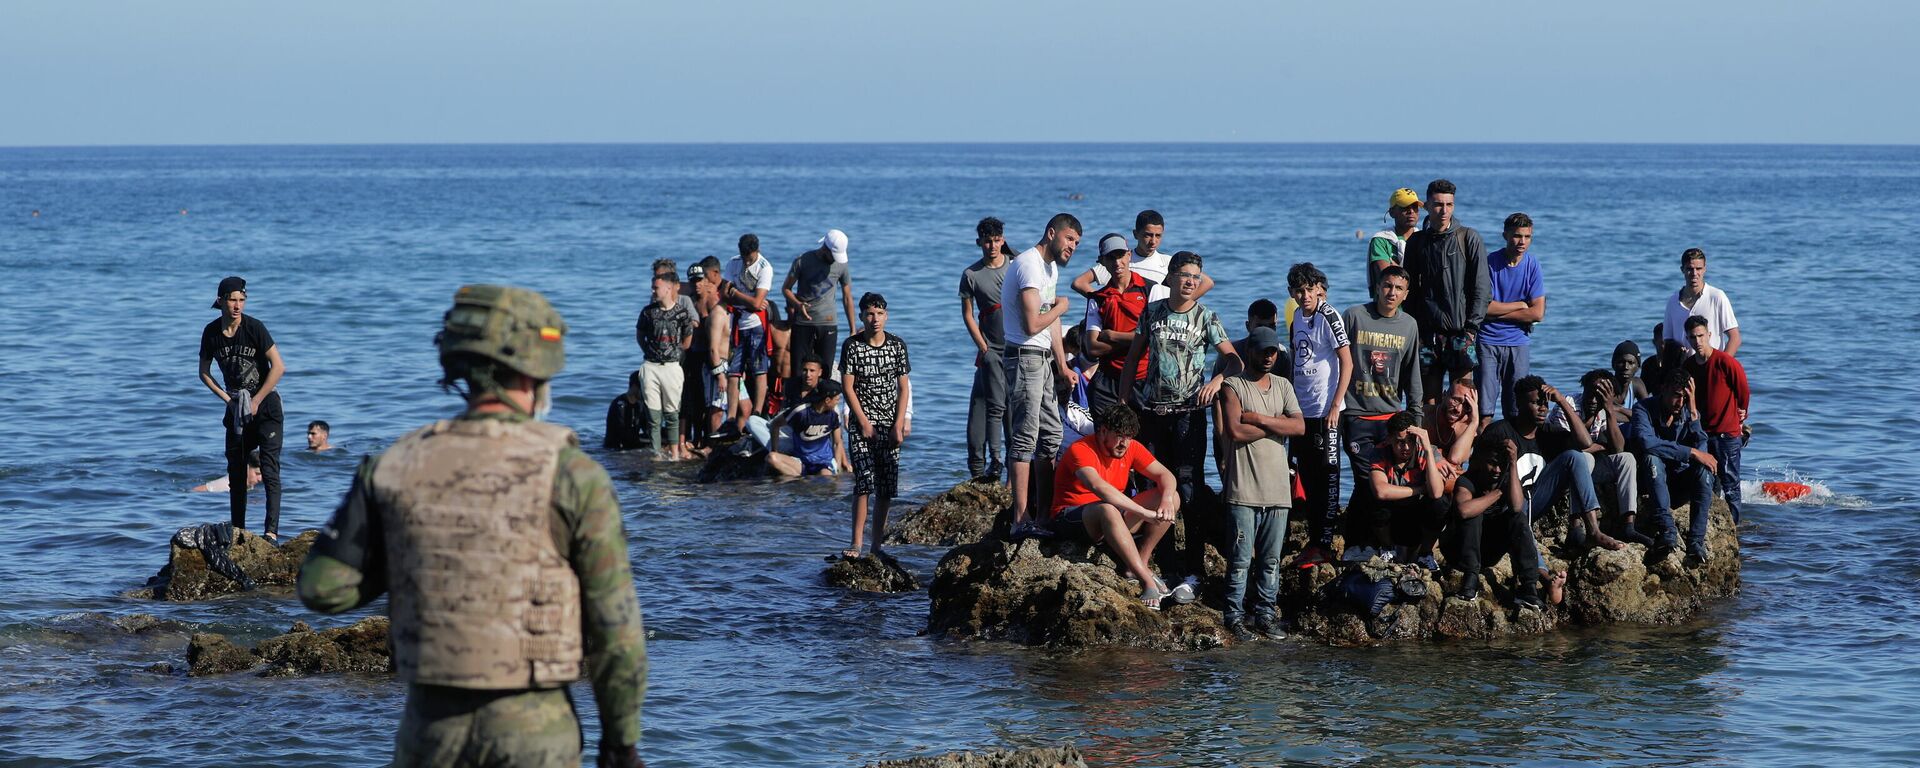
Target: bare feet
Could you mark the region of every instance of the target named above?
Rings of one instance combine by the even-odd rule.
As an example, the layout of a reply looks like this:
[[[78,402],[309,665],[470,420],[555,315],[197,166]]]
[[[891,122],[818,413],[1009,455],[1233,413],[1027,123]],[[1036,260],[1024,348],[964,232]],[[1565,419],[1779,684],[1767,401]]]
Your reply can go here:
[[[1616,551],[1624,549],[1626,544],[1604,533],[1596,532],[1596,537],[1595,541],[1598,546],[1611,551]]]

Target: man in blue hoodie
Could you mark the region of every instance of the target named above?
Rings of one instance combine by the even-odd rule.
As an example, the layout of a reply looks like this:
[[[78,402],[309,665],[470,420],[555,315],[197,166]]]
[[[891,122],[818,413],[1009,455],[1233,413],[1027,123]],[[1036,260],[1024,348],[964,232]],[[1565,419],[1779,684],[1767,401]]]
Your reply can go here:
[[[1682,371],[1672,371],[1657,384],[1657,396],[1636,402],[1628,438],[1630,448],[1639,456],[1641,481],[1648,488],[1655,506],[1653,520],[1659,527],[1654,553],[1662,557],[1680,544],[1672,511],[1670,490],[1685,490],[1690,508],[1687,548],[1690,560],[1703,564],[1709,557],[1706,545],[1709,507],[1713,494],[1717,461],[1707,450],[1708,436],[1700,424],[1694,397],[1692,379]]]

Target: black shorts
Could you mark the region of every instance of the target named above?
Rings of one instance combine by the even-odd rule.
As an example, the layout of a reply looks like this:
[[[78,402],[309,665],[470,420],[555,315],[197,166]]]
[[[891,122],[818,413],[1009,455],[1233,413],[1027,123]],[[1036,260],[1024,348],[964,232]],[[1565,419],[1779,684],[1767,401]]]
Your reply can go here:
[[[1063,508],[1050,520],[1050,527],[1057,536],[1070,540],[1090,544],[1099,543],[1087,529],[1084,522],[1084,515],[1087,507],[1100,502],[1093,502],[1086,504],[1076,505]]]

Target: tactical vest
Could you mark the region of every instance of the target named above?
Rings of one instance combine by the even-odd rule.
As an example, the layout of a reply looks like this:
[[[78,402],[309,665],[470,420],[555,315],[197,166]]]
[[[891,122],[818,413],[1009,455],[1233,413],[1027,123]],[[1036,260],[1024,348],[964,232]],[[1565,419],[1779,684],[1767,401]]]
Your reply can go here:
[[[582,677],[583,659],[578,579],[553,542],[551,497],[560,449],[576,443],[571,429],[533,421],[463,420],[437,422],[407,435],[384,452],[371,483],[381,504],[388,568],[393,659],[402,681],[470,689],[554,688]]]

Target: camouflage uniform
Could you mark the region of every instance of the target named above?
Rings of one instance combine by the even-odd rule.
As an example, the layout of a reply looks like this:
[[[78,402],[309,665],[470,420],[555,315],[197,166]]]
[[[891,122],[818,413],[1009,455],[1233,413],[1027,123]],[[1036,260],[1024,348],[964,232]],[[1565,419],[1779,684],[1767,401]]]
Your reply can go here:
[[[400,452],[412,435],[384,454],[363,460],[348,494],[302,566],[298,582],[299,596],[309,608],[331,614],[363,606],[395,587],[392,611],[396,666],[409,683],[405,712],[395,744],[395,766],[579,765],[582,747],[580,730],[564,680],[577,678],[579,663],[550,666],[520,687],[502,687],[500,675],[473,685],[428,684],[412,678],[419,660],[403,652],[422,643],[423,626],[402,626],[419,613],[393,604],[404,594],[426,595],[441,603],[485,599],[486,595],[444,595],[444,580],[416,581],[407,589],[389,579],[406,579],[412,571],[400,564],[421,555],[392,548],[406,538],[389,535],[414,523],[394,509],[395,489],[380,487],[377,478],[398,476],[380,472],[382,461]],[[647,663],[641,615],[634,589],[621,513],[607,472],[579,449],[568,432],[553,467],[547,529],[554,551],[578,580],[578,604],[578,636],[603,726],[602,751],[638,744]],[[475,431],[477,421],[503,421],[493,431],[530,427],[525,413],[470,413],[415,434],[439,430]],[[436,649],[439,658],[457,658],[464,650],[444,644]],[[395,520],[396,530],[385,530],[383,520]]]

